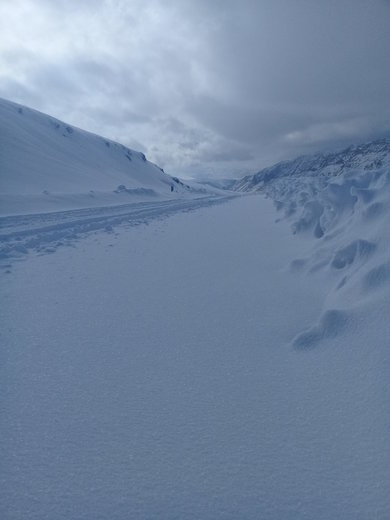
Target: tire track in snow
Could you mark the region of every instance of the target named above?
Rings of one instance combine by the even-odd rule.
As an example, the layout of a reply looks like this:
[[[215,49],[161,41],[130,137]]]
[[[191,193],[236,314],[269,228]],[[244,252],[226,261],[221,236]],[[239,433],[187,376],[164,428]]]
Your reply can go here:
[[[13,259],[22,257],[32,250],[42,253],[52,253],[59,247],[63,245],[69,245],[87,233],[99,231],[112,232],[115,227],[123,225],[138,225],[152,220],[165,218],[179,212],[186,212],[226,202],[235,196],[217,197],[213,196],[187,200],[173,200],[131,204],[109,207],[90,208],[49,213],[0,217],[0,259],[8,262]]]

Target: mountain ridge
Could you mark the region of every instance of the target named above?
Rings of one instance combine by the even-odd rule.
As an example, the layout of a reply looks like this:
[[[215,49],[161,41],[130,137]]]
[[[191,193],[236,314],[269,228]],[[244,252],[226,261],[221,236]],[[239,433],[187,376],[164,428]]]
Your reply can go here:
[[[267,167],[252,175],[248,175],[236,181],[233,188],[236,191],[257,191],[262,189],[266,183],[274,179],[298,175],[298,176],[318,174],[329,176],[337,176],[345,172],[351,171],[355,169],[363,169],[367,171],[377,170],[387,165],[390,165],[390,138],[382,138],[376,140],[360,144],[350,146],[338,152],[320,153],[299,156],[294,159],[279,162],[271,166]]]

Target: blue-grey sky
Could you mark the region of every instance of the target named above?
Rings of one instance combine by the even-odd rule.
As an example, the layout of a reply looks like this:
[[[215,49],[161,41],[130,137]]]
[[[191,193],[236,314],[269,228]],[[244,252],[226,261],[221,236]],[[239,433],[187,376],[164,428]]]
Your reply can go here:
[[[390,0],[21,0],[0,0],[0,96],[30,106],[85,129],[104,135],[145,153],[169,173],[183,176],[211,174],[228,177],[254,171],[279,160],[314,151],[328,150],[390,134]]]

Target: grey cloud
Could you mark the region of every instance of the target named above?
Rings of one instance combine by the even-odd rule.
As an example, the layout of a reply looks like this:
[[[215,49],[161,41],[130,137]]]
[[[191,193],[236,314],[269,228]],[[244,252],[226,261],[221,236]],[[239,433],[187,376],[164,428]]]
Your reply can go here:
[[[293,129],[297,126],[300,127],[315,121],[315,115],[306,110],[292,110],[287,107],[264,108],[243,106],[238,104],[221,103],[219,100],[204,96],[193,100],[187,108],[200,123],[212,129],[219,134],[229,139],[234,139],[241,142],[255,143],[261,140],[269,141],[274,139],[283,131],[289,131]]]
[[[127,123],[136,124],[146,124],[151,122],[151,118],[141,114],[136,113],[129,109],[124,106],[119,110],[109,110],[108,108],[104,108],[96,107],[88,109],[89,114],[99,119],[104,120],[106,124],[112,126],[119,125]]]
[[[245,169],[255,170],[271,162],[304,152],[330,148],[388,134],[390,117],[388,94],[390,90],[390,0],[328,0],[324,2],[280,0],[169,0],[81,0],[77,2],[42,0],[6,0],[0,7],[0,31],[2,35],[0,62],[0,95],[27,104],[77,125],[128,144],[143,146],[151,159],[162,164],[167,171],[178,175],[195,170],[233,175]]]
[[[254,158],[252,154],[249,149],[232,144],[227,143],[223,143],[223,145],[220,149],[212,147],[201,151],[198,155],[197,159],[200,161],[204,161],[208,163],[219,162],[224,162],[226,163],[234,161],[237,162],[243,162],[252,160]]]

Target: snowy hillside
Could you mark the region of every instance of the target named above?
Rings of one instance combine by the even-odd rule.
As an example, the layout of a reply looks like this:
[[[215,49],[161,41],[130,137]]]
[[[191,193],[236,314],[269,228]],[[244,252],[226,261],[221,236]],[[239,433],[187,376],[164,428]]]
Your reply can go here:
[[[199,184],[218,189],[220,190],[229,191],[233,190],[235,185],[237,181],[234,179],[230,179],[208,178],[202,178],[200,179],[195,179],[195,182]]]
[[[157,166],[146,160],[144,154],[132,150],[120,144],[74,127],[42,113],[0,98],[0,204],[2,213],[21,213],[86,207],[99,205],[127,203],[133,200],[147,200],[157,196],[164,197],[174,197],[176,193],[184,193],[192,190],[177,179],[167,175]]]
[[[298,157],[294,160],[288,160],[266,168],[254,175],[248,175],[237,181],[234,187],[235,190],[244,192],[249,191],[259,191],[271,181],[286,177],[325,176],[325,177],[351,173],[356,170],[373,171],[379,170],[385,167],[390,168],[390,139],[381,139],[369,143],[353,146],[339,152]]]

